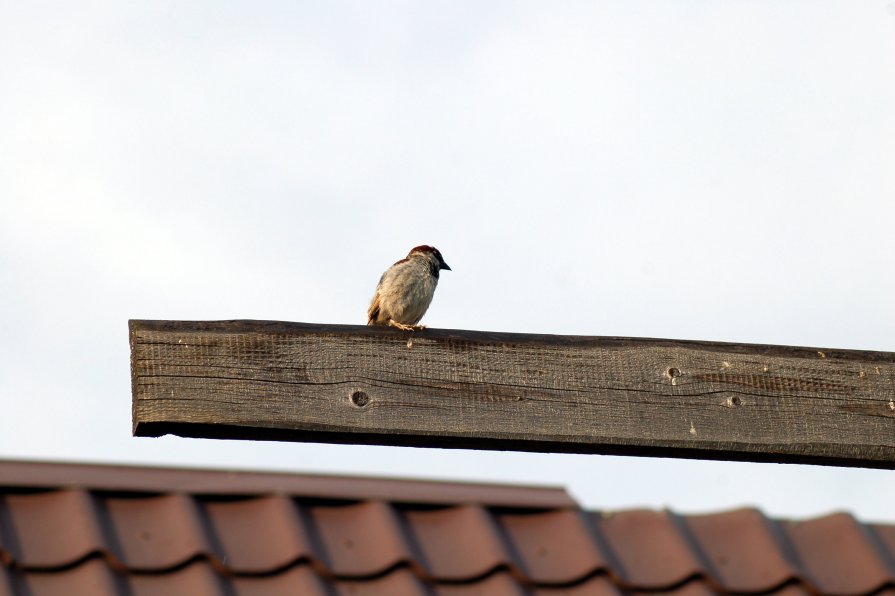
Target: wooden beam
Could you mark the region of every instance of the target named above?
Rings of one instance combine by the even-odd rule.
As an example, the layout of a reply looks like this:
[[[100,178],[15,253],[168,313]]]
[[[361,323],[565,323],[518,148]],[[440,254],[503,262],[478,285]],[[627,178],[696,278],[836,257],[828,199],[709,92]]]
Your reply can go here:
[[[612,454],[895,468],[895,357],[894,353],[648,339],[538,335],[431,329],[416,333],[373,327],[252,321],[191,322],[130,320],[134,435],[141,436],[179,435],[193,437]]]

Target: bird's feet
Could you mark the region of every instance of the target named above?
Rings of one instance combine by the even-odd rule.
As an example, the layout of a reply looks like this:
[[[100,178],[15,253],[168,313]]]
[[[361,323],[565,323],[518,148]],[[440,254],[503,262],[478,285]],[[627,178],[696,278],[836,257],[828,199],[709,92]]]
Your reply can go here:
[[[422,325],[408,325],[400,323],[392,319],[388,319],[388,325],[392,326],[404,331],[422,330],[426,327]]]

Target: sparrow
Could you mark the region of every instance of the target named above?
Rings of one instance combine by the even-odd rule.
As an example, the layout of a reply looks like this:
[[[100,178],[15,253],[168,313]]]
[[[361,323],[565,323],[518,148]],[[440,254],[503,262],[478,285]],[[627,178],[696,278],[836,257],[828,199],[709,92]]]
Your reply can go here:
[[[406,258],[395,263],[383,273],[376,288],[375,294],[368,310],[368,325],[391,326],[407,331],[425,329],[419,323],[431,303],[441,270],[451,270],[437,249],[426,244],[412,248]]]

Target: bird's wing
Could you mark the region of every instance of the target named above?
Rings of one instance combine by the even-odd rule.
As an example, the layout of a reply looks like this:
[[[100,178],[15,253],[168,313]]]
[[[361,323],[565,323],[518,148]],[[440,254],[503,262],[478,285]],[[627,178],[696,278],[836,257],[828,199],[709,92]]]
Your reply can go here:
[[[370,306],[368,310],[368,325],[374,325],[379,314],[380,308],[380,293],[377,291]]]

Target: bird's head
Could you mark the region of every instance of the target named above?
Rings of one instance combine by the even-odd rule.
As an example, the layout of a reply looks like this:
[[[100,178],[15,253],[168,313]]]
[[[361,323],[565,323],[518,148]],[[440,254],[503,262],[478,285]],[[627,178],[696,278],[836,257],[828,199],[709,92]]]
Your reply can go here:
[[[412,248],[408,255],[409,259],[418,253],[433,261],[433,263],[437,264],[437,270],[451,270],[450,266],[445,262],[439,250],[431,246],[425,245],[422,245]]]

